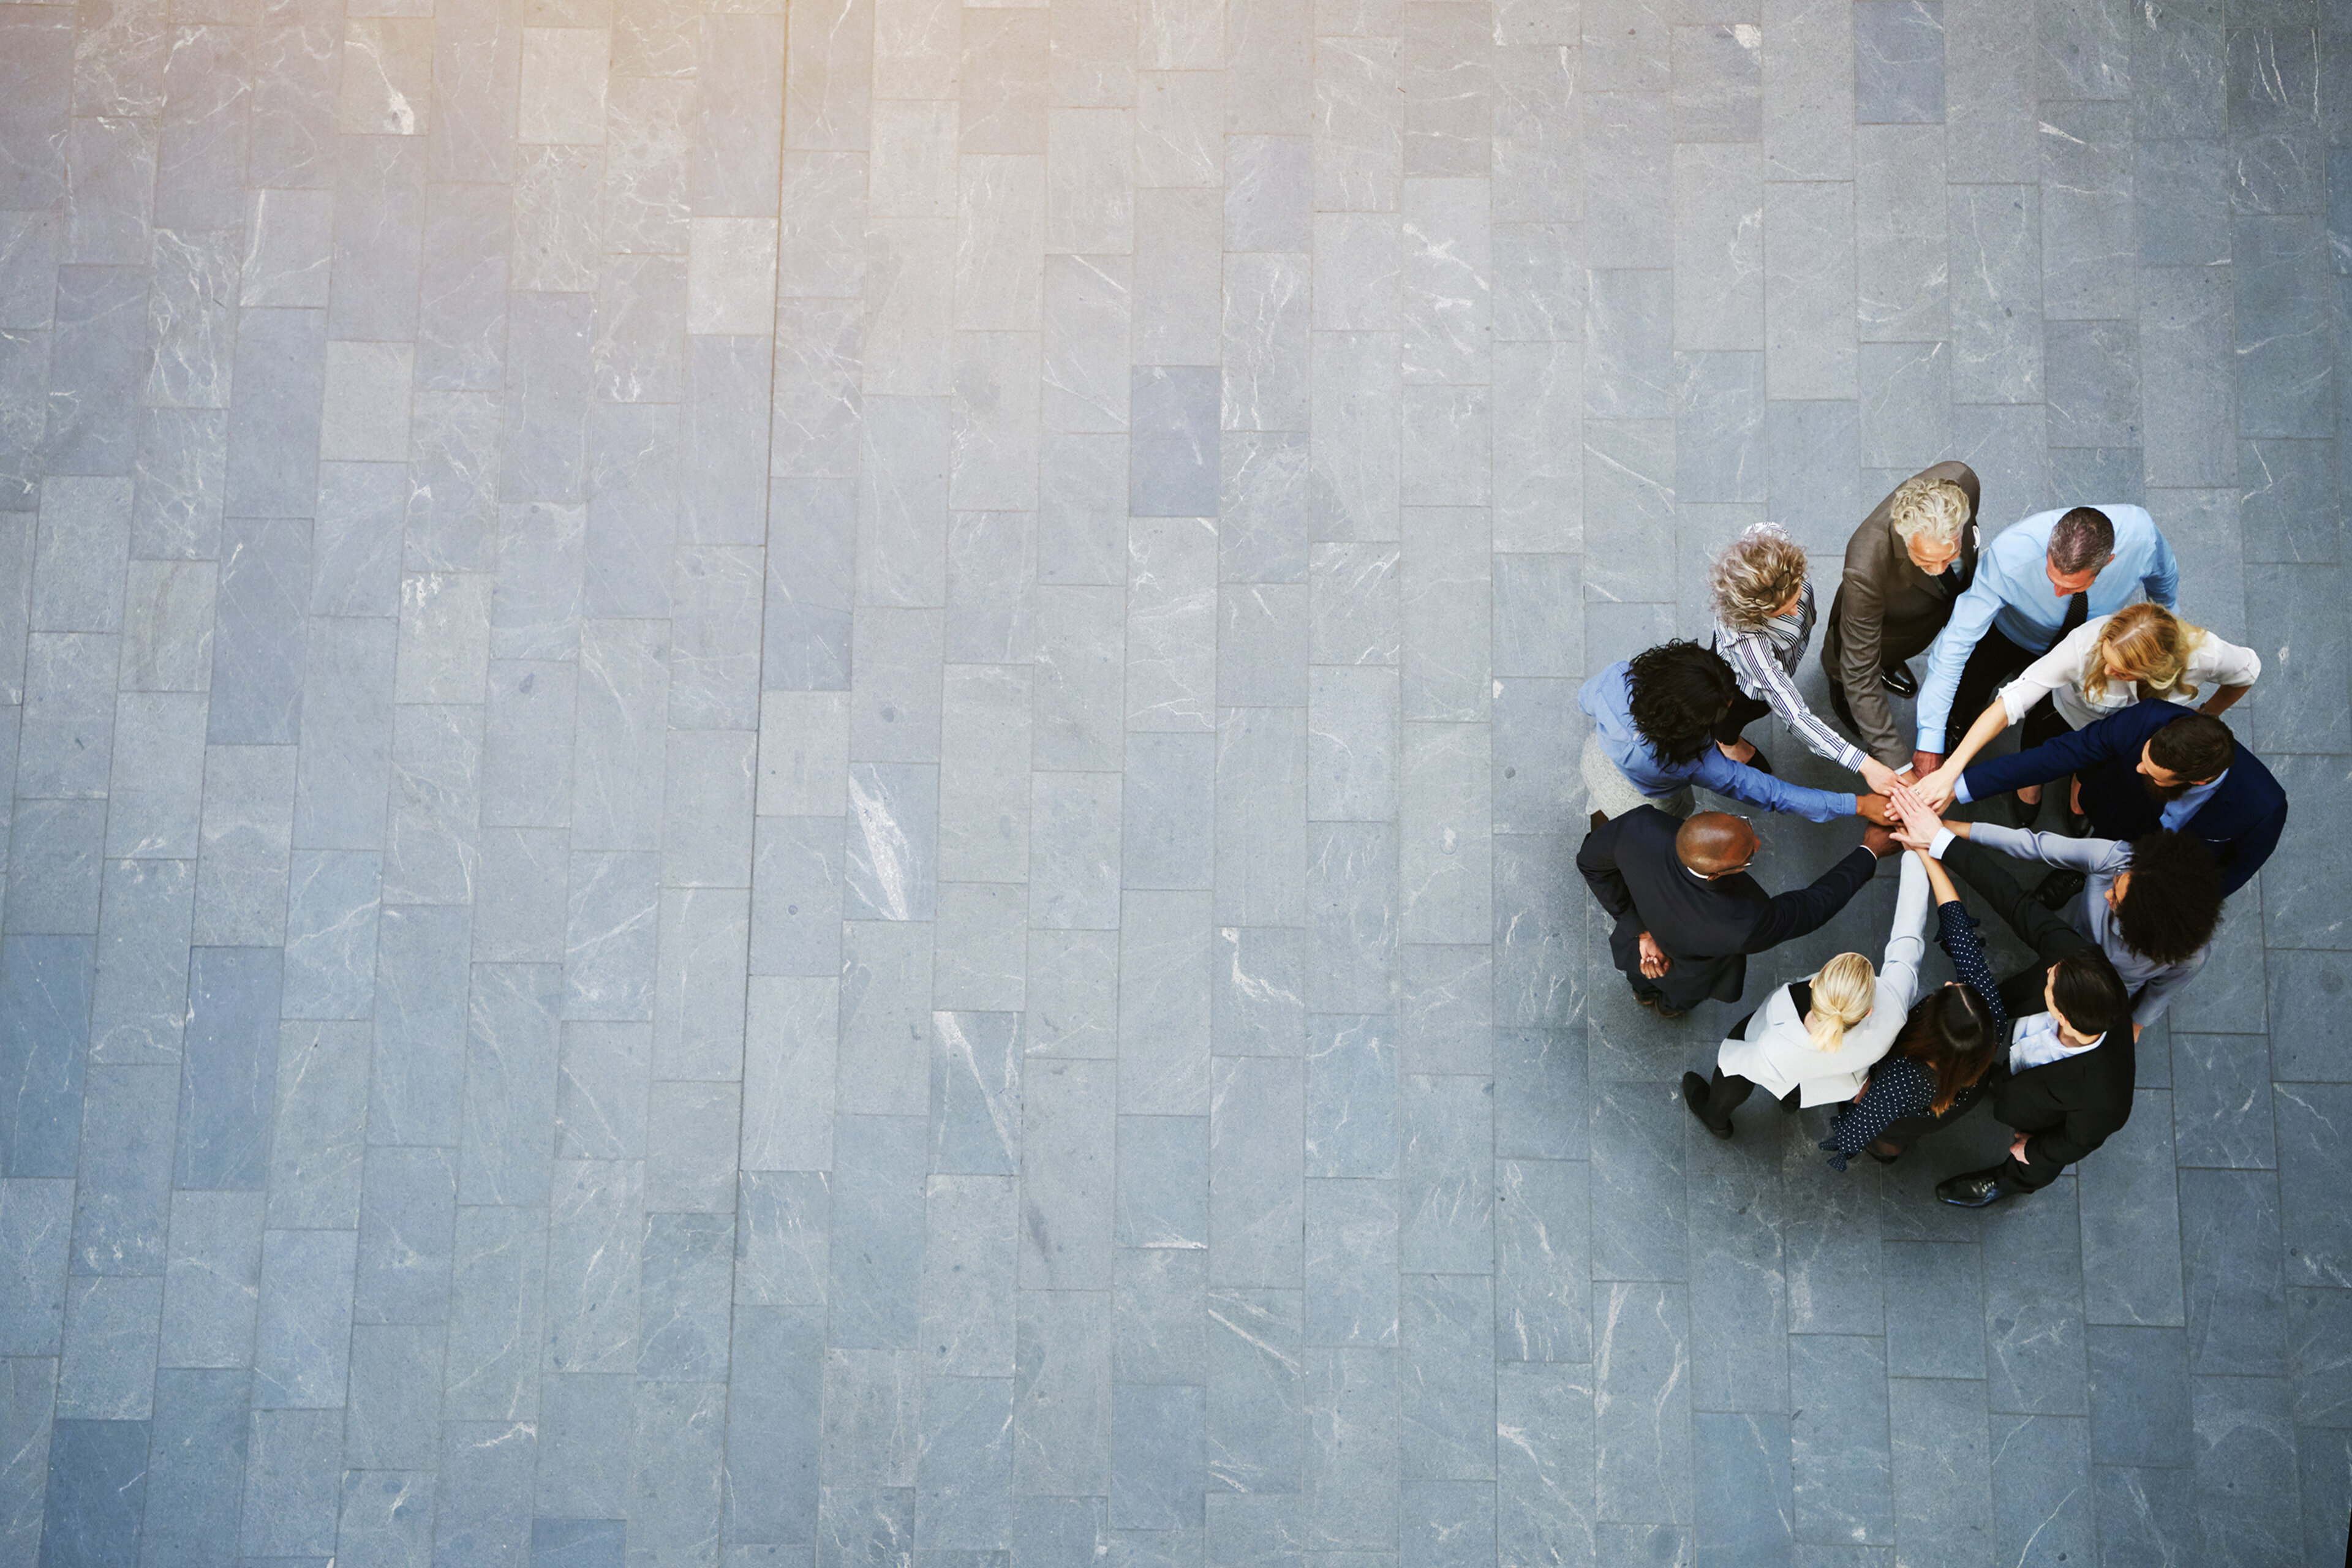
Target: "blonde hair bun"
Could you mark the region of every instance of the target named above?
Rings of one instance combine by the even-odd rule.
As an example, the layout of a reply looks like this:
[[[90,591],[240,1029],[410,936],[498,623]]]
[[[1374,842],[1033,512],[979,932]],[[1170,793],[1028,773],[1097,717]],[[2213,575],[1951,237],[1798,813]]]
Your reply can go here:
[[[1846,1032],[1869,1016],[1875,1002],[1875,973],[1870,960],[1860,952],[1839,953],[1822,967],[1811,982],[1812,1005],[1805,1023],[1815,1048],[1832,1053],[1843,1047]]]

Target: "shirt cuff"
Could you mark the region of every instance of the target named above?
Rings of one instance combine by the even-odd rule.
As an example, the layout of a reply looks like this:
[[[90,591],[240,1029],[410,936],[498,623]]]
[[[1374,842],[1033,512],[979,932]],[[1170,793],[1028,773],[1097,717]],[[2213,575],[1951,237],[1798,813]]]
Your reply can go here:
[[[1955,781],[1955,801],[1963,804],[1971,804],[1974,800],[1964,773],[1961,777]]]
[[[1948,827],[1940,827],[1927,847],[1930,858],[1940,861],[1949,845],[1958,837]]]

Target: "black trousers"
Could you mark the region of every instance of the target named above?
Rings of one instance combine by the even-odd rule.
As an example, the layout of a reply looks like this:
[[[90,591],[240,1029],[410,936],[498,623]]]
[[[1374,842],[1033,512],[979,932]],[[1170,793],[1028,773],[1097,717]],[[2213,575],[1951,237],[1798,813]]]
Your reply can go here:
[[[1727,714],[1712,728],[1713,740],[1723,745],[1733,745],[1738,742],[1747,725],[1772,712],[1769,703],[1749,697],[1744,692],[1736,692]]]
[[[1712,1128],[1728,1127],[1732,1113],[1751,1096],[1758,1085],[1741,1075],[1725,1073],[1718,1066],[1712,1070],[1708,1097],[1702,1111],[1703,1120]],[[1799,1109],[1801,1087],[1792,1089],[1777,1101],[1784,1112],[1792,1112]],[[1728,1036],[1744,1040],[1755,1015],[1752,1011],[1732,1026]]]
[[[1962,839],[1946,850],[1946,866],[1981,897],[1990,910],[1999,915],[2036,954],[2034,962],[2000,984],[2001,1002],[2011,1021],[2043,1010],[2044,977],[2049,966],[2071,952],[2095,946],[2058,914],[2044,908],[2007,869],[2004,858]],[[2002,1183],[2021,1191],[2036,1190],[2055,1179],[2056,1172],[2039,1174],[2013,1158],[2003,1161]],[[1988,1074],[1984,1087],[1989,1093],[2007,1072],[2006,1059],[2000,1059]]]
[[[1995,626],[1988,626],[1964,666],[1949,712],[1942,753],[1948,756],[1956,750],[1979,715],[1991,703],[2000,689],[2047,650],[2028,650],[2010,639]],[[2034,747],[2066,732],[2068,727],[2050,697],[2045,695],[2024,714],[2020,749]]]

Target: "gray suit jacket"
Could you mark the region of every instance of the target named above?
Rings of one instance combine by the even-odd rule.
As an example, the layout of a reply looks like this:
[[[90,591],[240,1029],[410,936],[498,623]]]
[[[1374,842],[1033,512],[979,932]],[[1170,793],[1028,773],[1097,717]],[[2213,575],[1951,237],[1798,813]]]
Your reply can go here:
[[[1907,732],[1896,724],[1879,677],[1884,667],[1912,658],[1927,648],[1950,616],[1956,598],[1972,579],[1978,564],[1979,480],[1967,464],[1948,460],[1923,470],[1924,476],[1953,481],[1967,494],[1970,509],[1955,572],[1932,578],[1918,569],[1890,525],[1891,491],[1849,539],[1841,582],[1824,628],[1822,662],[1833,682],[1843,688],[1864,747],[1885,765],[1899,769],[1909,763],[1912,753]]]

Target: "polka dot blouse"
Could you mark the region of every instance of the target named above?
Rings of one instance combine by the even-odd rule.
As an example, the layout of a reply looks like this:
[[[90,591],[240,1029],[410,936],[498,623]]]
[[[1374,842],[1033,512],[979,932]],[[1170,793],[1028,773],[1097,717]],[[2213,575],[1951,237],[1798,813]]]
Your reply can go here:
[[[1927,1111],[1935,1100],[1934,1074],[1915,1058],[1892,1053],[1874,1065],[1867,1089],[1861,1100],[1840,1110],[1830,1139],[1817,1145],[1830,1153],[1829,1163],[1840,1172],[1846,1169],[1846,1161],[1898,1121]],[[1985,961],[1976,922],[1961,902],[1940,904],[1938,942],[1952,961],[1958,978],[1971,987],[1988,1007],[1996,1038],[2005,1038],[2008,1022],[1997,985]]]

